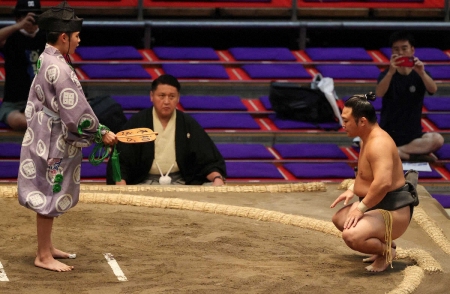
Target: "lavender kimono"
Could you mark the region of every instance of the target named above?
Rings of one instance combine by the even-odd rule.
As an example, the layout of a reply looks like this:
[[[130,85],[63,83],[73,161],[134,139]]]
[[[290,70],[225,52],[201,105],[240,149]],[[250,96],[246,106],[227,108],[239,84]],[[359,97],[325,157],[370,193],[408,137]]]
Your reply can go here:
[[[20,160],[20,166],[18,176],[18,194],[20,204],[42,215],[53,217],[60,215],[77,204],[79,197],[80,171],[82,156],[81,147],[87,147],[92,143],[99,124],[98,120],[86,99],[75,72],[71,69],[59,51],[54,47],[47,44],[45,49],[39,58],[40,68],[31,86],[25,113],[28,127],[23,139]],[[90,123],[84,123],[85,128],[80,130],[82,134],[78,133],[79,125],[87,119]]]

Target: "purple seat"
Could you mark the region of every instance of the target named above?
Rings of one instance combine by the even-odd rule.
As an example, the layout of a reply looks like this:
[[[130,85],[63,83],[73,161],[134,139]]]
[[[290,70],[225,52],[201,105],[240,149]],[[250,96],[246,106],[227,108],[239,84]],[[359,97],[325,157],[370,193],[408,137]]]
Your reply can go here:
[[[274,155],[262,144],[216,144],[217,147],[224,159],[275,159]]]
[[[286,120],[278,118],[277,118],[275,114],[268,115],[278,129],[286,130],[287,129],[318,129],[333,130],[337,130],[341,128],[341,125],[337,122],[323,123],[315,124],[308,122],[297,121],[291,120]]]
[[[437,172],[434,168],[431,168],[431,172],[419,171],[419,182],[420,180],[421,179],[438,179],[442,178],[441,174]]]
[[[443,208],[450,208],[450,195],[436,194],[431,194],[431,196],[439,202]]]
[[[354,178],[354,170],[348,164],[344,163],[287,163],[282,165],[291,173],[297,178],[301,179],[306,178]]]
[[[434,152],[435,155],[441,160],[449,160],[450,158],[450,144],[444,144],[441,148]]]
[[[151,79],[150,75],[141,65],[137,64],[87,64],[80,67],[87,75],[90,79]]]
[[[183,108],[187,110],[239,110],[246,111],[247,107],[243,104],[239,96],[223,96],[219,97],[209,96],[192,96],[182,96],[180,99],[180,103]]]
[[[427,113],[427,118],[431,121],[440,129],[450,129],[450,114],[441,114],[435,113],[437,114],[430,113],[428,115]]]
[[[376,80],[379,76],[380,72],[379,68],[375,65],[357,65],[351,64],[349,65],[317,65],[316,68],[324,77],[330,77],[336,79],[372,79]]]
[[[234,58],[239,61],[295,61],[296,59],[289,49],[276,47],[272,48],[263,48],[241,47],[236,47],[228,49],[228,50]]]
[[[342,159],[348,159],[344,152],[335,144],[328,144],[322,143],[318,144],[302,143],[300,144],[274,144],[274,148],[284,159],[297,158],[319,158]]]
[[[430,111],[450,111],[450,97],[426,97],[424,100],[424,106]]]
[[[82,162],[81,165],[81,172],[80,177],[83,178],[105,178],[106,176],[106,169],[107,163],[105,162],[101,163],[100,165],[94,166],[88,162]]]
[[[442,50],[435,48],[415,48],[415,56],[419,58],[420,60],[425,62],[428,61],[449,61],[450,59]],[[389,60],[392,53],[391,48],[381,48],[380,50]]]
[[[298,64],[248,64],[242,66],[242,69],[248,74],[250,78],[255,79],[310,79],[312,78],[310,74],[304,69],[302,65]]]
[[[0,159],[3,158],[14,158],[19,159],[20,157],[21,147],[21,143],[11,143],[4,142],[0,143]]]
[[[142,95],[138,96],[110,96],[121,105],[123,110],[139,110],[151,107],[153,104],[150,100],[150,99],[149,95]]]
[[[228,178],[260,178],[279,179],[283,179],[283,177],[279,171],[274,165],[270,163],[252,162],[226,162],[226,167]]]
[[[5,129],[11,128],[6,124],[7,123],[2,122],[0,122],[0,128]]]
[[[339,47],[335,48],[308,48],[304,50],[310,58],[314,61],[373,61],[372,57],[370,56],[364,48],[354,47]]]
[[[172,75],[177,78],[180,79],[194,78],[199,79],[230,79],[225,69],[222,65],[206,64],[163,64],[162,67],[165,73]]]
[[[272,106],[269,99],[269,96],[261,96],[259,99],[262,104],[265,108],[265,109],[270,110],[272,110]]]
[[[376,112],[377,111],[381,111],[382,105],[382,98],[378,97],[377,98],[375,101],[370,101],[370,102],[373,106]],[[344,102],[348,100],[351,96],[346,96],[341,99],[344,101]]]
[[[84,158],[88,159],[91,153],[94,148],[95,144],[93,144],[88,147],[86,147],[82,148],[82,150],[83,158]]]
[[[220,113],[196,113],[191,115],[203,128],[208,129],[212,128],[225,129],[260,129],[260,127],[255,121],[250,114]]]
[[[1,160],[0,163],[0,179],[17,179],[20,164],[19,160],[15,161],[7,161]]]
[[[213,48],[205,47],[170,47],[158,46],[153,48],[153,51],[158,58],[164,60],[219,60],[219,57]]]
[[[433,79],[437,80],[440,79],[450,79],[450,66],[448,65],[427,65],[425,69],[429,72]]]
[[[131,46],[93,46],[91,47],[80,47],[76,49],[76,53],[84,60],[142,60],[143,57],[138,50]]]

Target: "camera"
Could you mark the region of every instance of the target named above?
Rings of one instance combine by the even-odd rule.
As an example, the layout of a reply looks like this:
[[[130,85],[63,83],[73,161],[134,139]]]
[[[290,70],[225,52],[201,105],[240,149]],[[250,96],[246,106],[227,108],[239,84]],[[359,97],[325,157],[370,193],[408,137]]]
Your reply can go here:
[[[36,25],[39,19],[39,15],[35,15],[37,14],[33,15],[32,16],[34,20],[34,22]]]
[[[402,56],[397,59],[397,66],[409,67],[413,67],[414,65],[414,57],[412,57]]]

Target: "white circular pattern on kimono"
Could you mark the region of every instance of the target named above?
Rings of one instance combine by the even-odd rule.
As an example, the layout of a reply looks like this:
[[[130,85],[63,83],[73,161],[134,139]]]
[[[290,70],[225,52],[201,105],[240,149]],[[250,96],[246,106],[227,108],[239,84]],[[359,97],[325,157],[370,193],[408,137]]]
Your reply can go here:
[[[80,164],[76,166],[73,173],[73,180],[75,184],[80,184],[81,165],[82,164]]]
[[[59,109],[56,96],[54,96],[51,100],[51,108],[52,108],[54,112],[58,112],[59,110]]]
[[[77,155],[79,148],[76,147],[72,145],[68,145],[68,157],[71,158],[75,157]]]
[[[46,175],[46,179],[49,184],[52,185],[54,184],[54,179],[57,174],[59,174],[63,175],[63,168],[60,166],[59,166],[57,171],[52,170],[48,169],[47,168]]]
[[[28,121],[34,116],[35,112],[35,106],[33,102],[29,101],[28,101],[26,105],[26,107],[24,113],[27,121]]]
[[[25,131],[24,137],[22,142],[22,146],[29,146],[34,140],[34,131],[29,127],[28,126],[26,133]]]
[[[92,144],[91,141],[90,141],[86,139],[80,139],[73,143],[74,146],[79,147],[87,147],[91,145]]]
[[[44,142],[40,139],[39,138],[36,149],[37,154],[41,157],[46,153],[47,149],[47,147]]]
[[[36,176],[36,166],[33,160],[29,159],[26,159],[20,163],[20,166],[19,170],[22,176],[26,178],[27,179],[34,179]]]
[[[67,139],[68,135],[68,129],[64,122],[62,120],[61,122],[62,134],[64,139]]]
[[[46,68],[45,74],[45,78],[48,83],[53,84],[58,80],[60,75],[60,71],[59,67],[55,64],[52,64]]]
[[[71,109],[75,107],[77,105],[78,101],[78,94],[74,89],[70,88],[66,88],[62,90],[59,97],[59,101],[61,106],[66,109]]]
[[[31,208],[35,209],[39,209],[45,206],[46,202],[46,198],[44,194],[42,192],[38,191],[33,191],[29,193],[26,198],[26,202]]]
[[[49,131],[53,130],[52,129],[52,126],[55,121],[53,121],[55,120],[51,118],[47,120],[47,126]]]
[[[45,114],[43,111],[41,111],[39,112],[37,118],[38,116],[38,121],[41,126],[42,124],[43,118]]]
[[[81,85],[75,72],[73,71],[71,71],[70,76],[71,79],[78,88],[81,88]]]
[[[58,212],[64,212],[71,208],[73,203],[72,196],[69,194],[63,194],[56,200],[55,207]]]
[[[77,125],[79,125],[86,120],[88,120],[90,123],[89,127],[83,129],[86,130],[92,130],[96,129],[96,127],[94,123],[95,120],[93,116],[89,114],[83,114],[80,119]]]
[[[40,86],[39,84],[35,86],[35,89],[38,100],[42,102],[44,101],[45,97],[44,93],[42,89],[41,84]]]
[[[63,135],[61,135],[58,137],[57,144],[57,149],[63,152],[65,151],[66,145],[66,141],[64,139]]]

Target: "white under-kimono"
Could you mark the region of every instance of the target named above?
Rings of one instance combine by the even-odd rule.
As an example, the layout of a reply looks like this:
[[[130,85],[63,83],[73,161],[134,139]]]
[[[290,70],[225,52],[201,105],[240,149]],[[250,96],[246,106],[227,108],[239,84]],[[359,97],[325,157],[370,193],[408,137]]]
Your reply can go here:
[[[80,171],[82,158],[81,147],[86,147],[92,144],[99,125],[99,121],[86,99],[79,81],[73,69],[69,66],[59,50],[52,46],[47,44],[44,52],[40,55],[38,63],[39,71],[35,77],[30,89],[27,105],[25,111],[28,126],[22,142],[18,180],[18,196],[20,204],[44,216],[56,217],[64,213],[77,204],[79,198],[80,182]],[[84,128],[78,128],[86,120],[90,122],[83,124]]]

